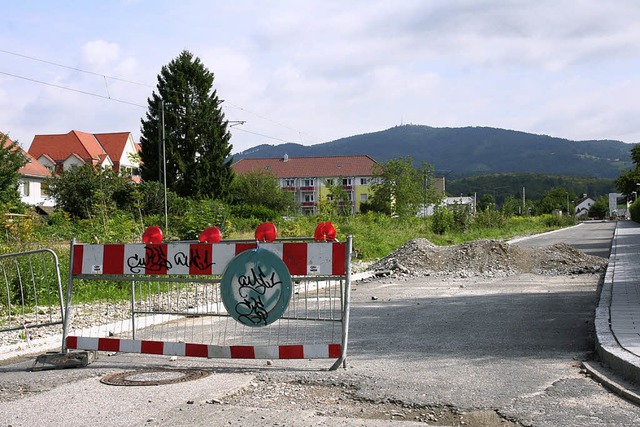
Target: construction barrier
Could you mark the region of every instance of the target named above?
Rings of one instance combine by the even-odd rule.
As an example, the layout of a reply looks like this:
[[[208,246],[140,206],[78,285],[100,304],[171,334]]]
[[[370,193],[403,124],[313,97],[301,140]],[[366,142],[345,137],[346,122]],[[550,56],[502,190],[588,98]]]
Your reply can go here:
[[[215,243],[183,242],[128,244],[80,244],[72,242],[65,322],[63,352],[70,349],[214,358],[265,359],[337,359],[330,369],[336,369],[346,361],[349,315],[351,252],[351,236],[346,242],[302,240],[256,241],[232,241]]]
[[[0,347],[3,353],[18,347],[22,348],[30,346],[33,339],[62,333],[64,320],[64,311],[63,294],[57,254],[49,249],[39,249],[30,251],[0,255],[0,309]]]

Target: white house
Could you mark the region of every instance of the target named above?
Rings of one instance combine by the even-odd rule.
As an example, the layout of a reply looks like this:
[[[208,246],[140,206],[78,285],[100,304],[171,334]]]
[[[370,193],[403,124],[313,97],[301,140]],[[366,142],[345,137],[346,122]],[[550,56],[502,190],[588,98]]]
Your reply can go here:
[[[46,195],[43,185],[45,179],[51,176],[51,171],[33,157],[28,153],[18,147],[20,149],[25,160],[24,166],[19,169],[20,176],[19,183],[19,192],[21,197],[21,201],[27,204],[38,207],[49,208],[54,207],[54,201]],[[4,140],[5,145],[14,144],[7,136]],[[1,139],[4,134],[0,134]]]
[[[457,207],[468,207],[471,214],[476,212],[476,201],[475,197],[471,196],[460,196],[458,197],[446,197],[441,200],[440,206],[445,206],[451,209],[455,209]],[[417,217],[433,216],[435,204],[426,205],[422,204],[418,211]]]
[[[588,197],[579,202],[580,203],[575,206],[575,216],[578,217],[587,217],[589,212],[590,207],[596,202],[590,198]]]

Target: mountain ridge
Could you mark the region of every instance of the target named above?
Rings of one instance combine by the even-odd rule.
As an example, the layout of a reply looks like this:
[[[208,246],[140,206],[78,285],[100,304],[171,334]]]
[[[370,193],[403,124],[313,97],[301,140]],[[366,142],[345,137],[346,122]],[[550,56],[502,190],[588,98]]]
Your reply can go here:
[[[292,143],[272,145],[262,144],[233,155],[235,161],[244,158],[267,158],[282,157],[285,153],[290,157],[302,157],[348,155],[368,155],[380,163],[395,158],[410,156],[418,166],[424,161],[435,166],[436,174],[459,177],[498,173],[534,173],[573,176],[586,176],[606,178],[615,178],[623,171],[632,167],[630,151],[634,144],[613,140],[585,140],[579,141],[506,129],[487,127],[435,127],[411,124],[392,127],[385,130],[346,137],[332,141],[308,146]]]

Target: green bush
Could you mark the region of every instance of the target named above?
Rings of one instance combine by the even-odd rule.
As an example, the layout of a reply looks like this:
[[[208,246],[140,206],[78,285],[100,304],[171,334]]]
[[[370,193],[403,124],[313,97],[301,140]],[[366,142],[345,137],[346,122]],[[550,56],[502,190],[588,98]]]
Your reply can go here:
[[[547,214],[541,216],[544,223],[546,227],[553,228],[567,227],[568,226],[575,225],[576,222],[574,216],[565,216]]]
[[[630,216],[631,220],[635,221],[640,223],[640,200],[636,199],[631,205],[629,208]]]
[[[230,210],[232,215],[237,218],[255,218],[263,222],[272,221],[278,216],[276,211],[265,206],[259,205],[242,204],[238,205],[231,206]]]
[[[435,206],[434,210],[434,214],[432,217],[432,231],[437,234],[443,234],[452,229],[455,221],[454,214],[445,206]]]
[[[183,240],[197,240],[204,229],[214,226],[219,227],[222,233],[226,234],[227,219],[229,215],[226,205],[220,201],[209,199],[197,201],[184,199],[185,205],[184,211],[179,215],[171,215],[169,226],[169,236],[165,234],[165,238]]]
[[[472,220],[471,210],[469,205],[462,205],[457,203],[452,207],[453,217],[453,226],[456,230],[461,231],[466,231],[469,227]]]
[[[488,208],[482,211],[477,212],[474,220],[474,226],[477,228],[499,228],[504,227],[507,223],[508,217],[504,215],[501,211],[497,211],[492,208]]]

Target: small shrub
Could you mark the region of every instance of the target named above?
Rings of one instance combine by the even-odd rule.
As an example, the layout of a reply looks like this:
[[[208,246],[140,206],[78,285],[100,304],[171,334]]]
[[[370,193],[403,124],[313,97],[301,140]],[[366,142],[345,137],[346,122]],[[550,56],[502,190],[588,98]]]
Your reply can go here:
[[[566,216],[552,215],[546,214],[548,215],[542,215],[542,220],[546,227],[553,228],[567,227],[568,226],[575,225],[576,222],[574,216]]]
[[[453,213],[445,206],[435,206],[431,224],[432,224],[432,231],[437,234],[443,234],[452,229],[454,222],[454,217]]]
[[[490,207],[482,211],[478,212],[475,217],[474,222],[475,226],[481,228],[499,228],[504,227],[507,223],[507,216],[502,213],[501,211],[497,211]]]

